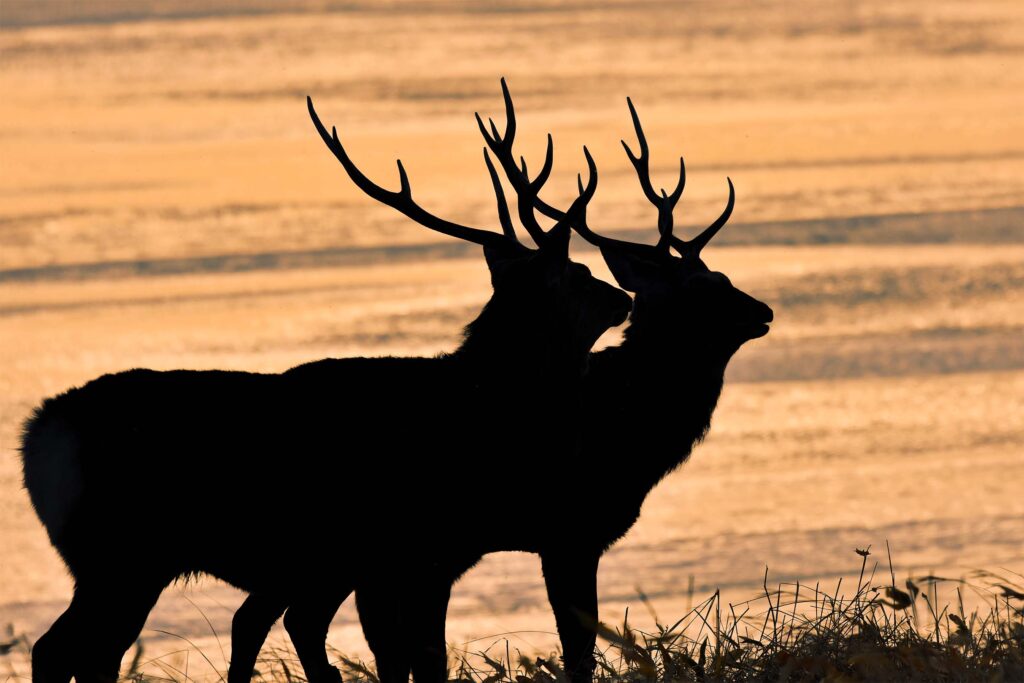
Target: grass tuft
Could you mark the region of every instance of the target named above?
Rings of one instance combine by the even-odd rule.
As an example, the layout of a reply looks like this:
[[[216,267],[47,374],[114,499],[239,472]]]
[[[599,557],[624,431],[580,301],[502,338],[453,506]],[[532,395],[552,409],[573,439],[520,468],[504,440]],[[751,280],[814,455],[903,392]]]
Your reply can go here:
[[[738,604],[725,604],[717,591],[672,625],[661,626],[646,596],[640,596],[658,625],[652,634],[633,628],[627,616],[620,626],[596,625],[599,642],[595,679],[596,683],[649,683],[771,681],[1024,681],[1024,576],[1007,571],[977,571],[958,579],[931,575],[907,579],[899,586],[889,556],[886,582],[876,583],[876,562],[869,568],[870,548],[855,550],[860,560],[852,596],[845,595],[841,578],[832,590],[796,583],[769,584],[766,569],[760,595]],[[556,653],[546,657],[513,652],[505,639],[503,652],[494,653],[497,643],[486,651],[452,651],[450,683],[567,683],[566,674]],[[290,648],[265,648],[254,681],[305,683],[301,666]],[[169,666],[159,658],[145,661],[140,640],[123,680],[173,682],[193,681],[186,668]],[[372,667],[332,649],[331,656],[349,683],[380,683]],[[0,648],[0,656],[30,649],[29,641],[9,628]],[[938,606],[939,585],[956,595],[953,605]],[[965,613],[963,597],[966,591],[983,607]],[[11,678],[22,678],[12,670]]]

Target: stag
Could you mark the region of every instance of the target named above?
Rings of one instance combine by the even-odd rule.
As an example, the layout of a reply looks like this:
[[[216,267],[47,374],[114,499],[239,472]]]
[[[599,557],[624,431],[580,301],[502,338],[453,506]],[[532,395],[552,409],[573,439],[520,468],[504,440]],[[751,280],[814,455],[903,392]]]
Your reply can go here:
[[[515,519],[489,515],[487,539],[478,538],[483,529],[466,528],[455,542],[460,551],[439,563],[437,558],[411,557],[401,569],[402,581],[373,582],[357,587],[357,606],[383,682],[406,683],[410,668],[417,683],[437,683],[447,678],[443,656],[444,610],[453,582],[484,553],[508,549],[539,553],[549,600],[554,612],[567,673],[574,683],[590,682],[594,669],[595,626],[598,619],[597,572],[600,558],[638,519],[643,501],[661,479],[684,462],[708,432],[728,362],[744,343],[765,335],[774,315],[769,307],[733,286],[725,275],[710,270],[700,257],[703,249],[728,220],[735,205],[735,192],[730,179],[728,204],[720,217],[689,242],[673,235],[673,212],[685,185],[685,164],[680,157],[679,181],[672,193],[655,191],[650,177],[648,144],[633,103],[627,100],[639,144],[638,156],[622,141],[648,200],[657,208],[659,237],[655,246],[600,236],[588,228],[585,207],[572,217],[538,199],[535,206],[548,217],[567,223],[599,249],[620,286],[635,294],[633,310],[621,345],[591,354],[583,385],[580,448],[540,467],[546,492],[539,514],[516,514]],[[479,122],[485,138],[511,180],[517,173],[514,159],[491,123],[491,133]],[[614,472],[614,489],[606,495],[609,473]],[[506,92],[508,120],[514,120],[511,101]],[[449,569],[447,581],[439,567]]]
[[[724,274],[712,271],[701,258],[702,250],[729,219],[735,204],[735,191],[730,178],[728,202],[721,216],[689,242],[673,235],[673,212],[686,184],[685,162],[680,156],[679,179],[673,192],[655,192],[649,169],[649,147],[633,102],[627,101],[640,148],[636,155],[623,140],[623,146],[636,171],[645,196],[657,209],[659,238],[655,246],[608,238],[589,230],[585,209],[570,219],[577,233],[599,248],[617,283],[635,296],[633,310],[621,344],[593,354],[583,385],[584,407],[578,478],[566,484],[572,492],[559,528],[574,532],[574,542],[541,559],[549,598],[554,611],[567,671],[574,682],[589,681],[594,670],[594,626],[598,619],[596,577],[601,555],[635,524],[646,496],[666,475],[681,465],[707,434],[722,389],[725,369],[732,356],[747,342],[766,335],[774,315],[770,307],[735,287]],[[611,470],[616,471],[614,495],[600,497],[604,475]],[[566,215],[545,205],[541,210],[548,216]]]
[[[550,230],[541,228],[531,209],[551,167],[552,148],[538,177],[516,182],[520,218],[527,218],[536,250],[517,241],[496,171],[484,151],[498,205],[502,234],[456,224],[431,214],[414,202],[408,177],[400,161],[398,192],[375,185],[353,163],[333,130],[328,134],[309,100],[309,112],[322,138],[360,190],[427,228],[483,246],[494,292],[456,350],[433,358],[347,358],[316,361],[276,374],[218,371],[156,371],[139,369],[106,375],[43,402],[26,423],[21,448],[25,486],[39,518],[74,579],[72,603],[33,648],[33,680],[60,683],[116,680],[122,655],[135,640],[163,588],[179,578],[206,573],[259,597],[239,610],[233,658],[251,663],[276,615],[287,606],[285,624],[311,681],[337,677],[324,652],[327,628],[337,606],[358,585],[367,585],[369,599],[407,555],[450,559],[448,525],[491,504],[489,492],[468,490],[480,474],[495,479],[524,453],[543,462],[561,458],[578,447],[579,382],[591,346],[605,330],[626,320],[630,298],[568,259],[569,219],[582,211],[597,187],[592,162],[587,186]],[[417,582],[417,595],[437,594],[426,568]],[[347,556],[344,547],[356,547],[376,561],[364,565]],[[249,680],[252,663],[232,670],[234,680]],[[351,523],[354,529],[344,545],[335,536]],[[523,406],[530,406],[529,420],[513,421]],[[392,607],[381,599],[377,614]]]

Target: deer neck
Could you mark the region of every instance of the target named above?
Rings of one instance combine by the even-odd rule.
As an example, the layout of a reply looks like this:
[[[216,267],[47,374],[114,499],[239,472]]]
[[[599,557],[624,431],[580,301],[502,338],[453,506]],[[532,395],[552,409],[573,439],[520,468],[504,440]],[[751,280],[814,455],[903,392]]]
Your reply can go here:
[[[693,445],[702,439],[708,428],[722,388],[724,373],[730,354],[726,354],[702,337],[699,330],[676,335],[659,333],[645,334],[646,330],[636,329],[627,334],[620,348],[627,368],[627,378],[637,411],[645,412],[666,427],[660,432],[656,429],[649,430],[652,441],[664,440],[669,450],[683,453],[682,459],[688,454]]]
[[[700,330],[674,329],[651,323],[634,315],[620,345],[593,355],[587,383],[587,413],[594,405],[597,417],[594,443],[625,449],[635,460],[632,470],[641,498],[663,477],[687,459],[695,445],[703,439],[710,426],[711,418],[721,392],[725,367],[732,354],[719,348],[702,336]],[[613,433],[615,429],[626,435],[617,439]]]
[[[559,344],[553,338],[546,326],[524,324],[521,316],[512,315],[489,302],[477,318],[465,328],[463,342],[451,357],[457,359],[475,381],[504,389],[523,385],[534,392],[549,391],[561,396],[568,392],[578,393],[581,373],[585,358],[572,359],[568,344]]]

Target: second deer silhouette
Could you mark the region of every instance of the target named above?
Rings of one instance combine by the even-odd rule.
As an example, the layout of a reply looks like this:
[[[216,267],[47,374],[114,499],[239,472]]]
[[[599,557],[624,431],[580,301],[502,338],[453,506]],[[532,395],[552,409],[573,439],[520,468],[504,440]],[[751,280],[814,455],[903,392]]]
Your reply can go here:
[[[22,443],[24,480],[33,506],[75,581],[72,603],[32,648],[34,682],[115,681],[122,655],[135,640],[162,588],[178,578],[206,572],[262,598],[236,618],[234,657],[252,661],[270,625],[259,611],[287,605],[286,624],[310,681],[335,677],[324,652],[327,628],[336,607],[355,585],[376,585],[411,557],[455,557],[448,547],[452,527],[495,506],[494,491],[474,487],[481,481],[497,481],[511,463],[523,462],[531,471],[578,448],[579,382],[590,348],[603,331],[626,320],[630,297],[568,260],[569,221],[543,231],[533,211],[536,194],[551,172],[551,145],[542,171],[531,180],[524,169],[514,180],[520,216],[540,248],[533,250],[516,241],[497,174],[487,159],[499,206],[503,235],[459,225],[430,214],[413,201],[409,180],[399,162],[400,191],[390,193],[359,172],[334,133],[326,131],[309,102],[309,110],[323,139],[362,191],[434,230],[483,245],[495,291],[455,352],[435,358],[359,358],[319,360],[279,374],[135,370],[104,376],[45,401],[26,423]],[[593,195],[598,177],[589,156],[590,182],[564,215],[576,216]],[[425,582],[421,595],[434,596],[430,562],[415,575]],[[249,681],[253,665],[232,669],[231,678]],[[526,405],[528,419],[516,419]]]
[[[580,416],[581,448],[565,451],[558,460],[539,463],[536,486],[518,497],[519,504],[508,515],[492,510],[477,513],[484,526],[469,518],[439,553],[412,548],[408,556],[359,582],[356,591],[360,617],[383,683],[405,683],[411,670],[417,683],[436,683],[446,679],[445,614],[452,584],[485,553],[500,550],[520,550],[539,553],[561,641],[566,669],[574,683],[589,682],[594,670],[595,625],[598,617],[596,579],[600,556],[637,521],[644,498],[665,475],[683,462],[708,431],[728,361],[745,342],[765,335],[774,315],[769,307],[733,286],[725,275],[710,270],[701,258],[701,251],[730,218],[736,197],[730,180],[728,204],[719,218],[690,242],[673,236],[673,211],[685,187],[685,166],[680,158],[680,178],[672,193],[657,193],[650,178],[648,143],[631,100],[629,106],[641,150],[638,156],[623,142],[647,198],[658,210],[659,242],[653,246],[606,238],[588,229],[585,208],[572,217],[537,198],[537,209],[558,221],[570,222],[584,238],[599,247],[618,284],[635,293],[634,309],[622,345],[590,355],[590,367],[583,381],[583,410]],[[517,173],[515,162],[492,123],[490,134],[481,122],[481,130],[511,181]],[[255,613],[260,610],[261,596],[252,596],[246,606]],[[506,108],[509,121],[514,122],[513,106],[506,90]],[[538,464],[527,456],[518,458],[522,465]],[[484,487],[487,479],[479,478],[473,486]]]
[[[710,270],[702,260],[701,251],[730,218],[736,197],[730,179],[728,204],[719,218],[689,242],[673,236],[673,212],[685,185],[685,166],[681,157],[679,180],[672,193],[656,193],[650,178],[648,144],[632,102],[627,100],[639,143],[639,156],[622,143],[636,170],[645,195],[658,211],[659,241],[653,246],[612,239],[594,233],[587,225],[585,210],[572,220],[575,230],[599,249],[619,285],[635,294],[633,311],[621,345],[590,355],[590,369],[584,380],[583,441],[574,480],[557,519],[564,541],[541,555],[545,579],[561,639],[566,668],[573,681],[590,681],[594,668],[594,624],[598,621],[596,575],[600,556],[635,524],[646,496],[663,477],[684,462],[707,433],[721,391],[726,365],[743,344],[766,334],[774,314],[768,306],[733,286],[725,275]],[[604,478],[610,470],[615,473],[613,490],[602,496]],[[565,215],[548,207],[542,207],[548,215]]]

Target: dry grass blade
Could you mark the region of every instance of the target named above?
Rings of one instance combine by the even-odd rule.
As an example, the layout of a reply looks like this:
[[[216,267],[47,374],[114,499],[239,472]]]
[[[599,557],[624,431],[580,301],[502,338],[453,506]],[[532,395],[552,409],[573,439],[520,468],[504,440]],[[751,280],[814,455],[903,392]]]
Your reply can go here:
[[[1010,601],[1024,600],[1024,585],[1013,572],[972,572],[970,580],[928,576],[905,580],[906,592],[897,587],[890,559],[890,585],[872,586],[874,575],[866,569],[867,551],[858,551],[858,587],[850,599],[841,594],[842,581],[830,592],[804,584],[779,583],[777,589],[770,589],[766,572],[760,596],[723,610],[718,591],[667,628],[659,625],[653,634],[637,630],[626,618],[618,629],[595,623],[596,634],[607,645],[597,653],[595,683],[677,683],[681,681],[733,682],[790,680],[895,681],[947,680],[952,681],[1024,680],[1024,612]],[[450,683],[566,683],[567,677],[557,654],[531,658],[510,650],[507,638],[501,638],[481,653],[454,652]],[[143,660],[141,642],[135,651],[126,681],[192,681],[187,671],[158,660]],[[305,683],[298,661],[289,649],[272,649],[261,658],[259,680]],[[380,683],[375,671],[367,664],[332,651],[348,683]],[[965,613],[961,587],[970,588],[989,604],[988,613]],[[939,606],[936,584],[953,582],[956,590],[954,606]],[[0,653],[9,653],[28,640],[10,630]],[[918,600],[925,604],[929,618],[923,623],[914,616]],[[203,657],[207,657],[186,639],[177,635]]]

